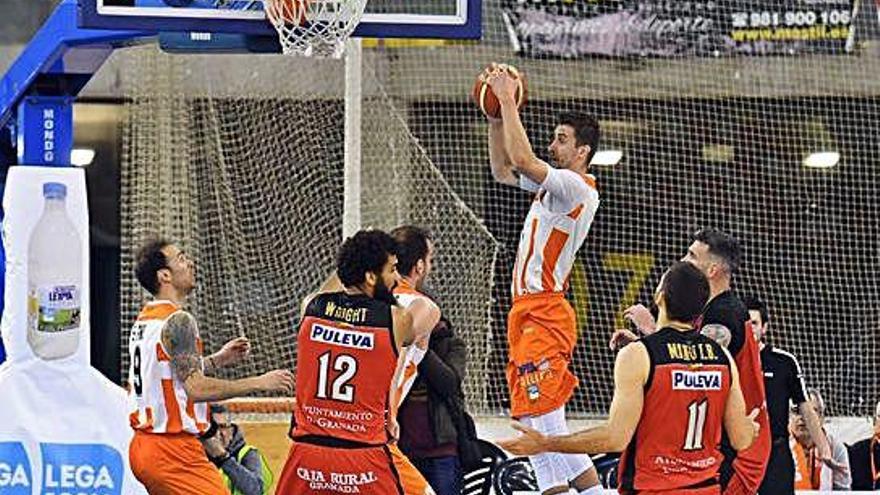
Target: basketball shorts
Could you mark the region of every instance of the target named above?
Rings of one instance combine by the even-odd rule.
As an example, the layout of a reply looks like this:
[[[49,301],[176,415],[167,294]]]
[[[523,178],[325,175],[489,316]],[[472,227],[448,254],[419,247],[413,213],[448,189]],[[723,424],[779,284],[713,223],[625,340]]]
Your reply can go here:
[[[355,448],[329,447],[295,441],[291,447],[288,459],[279,478],[276,495],[298,494],[323,495],[335,495],[351,493],[359,493],[363,495],[433,495],[433,492],[423,477],[395,445]]]
[[[515,299],[508,318],[509,359],[506,372],[511,401],[511,415],[515,417],[543,415],[561,407],[568,402],[578,382],[577,377],[570,371],[569,366],[577,337],[575,312],[562,294],[553,293],[522,296]]]
[[[721,495],[721,490],[720,486],[716,484],[715,486],[691,489],[677,489],[666,491],[638,490],[638,495]],[[620,492],[625,494],[630,492]]]
[[[151,495],[181,495],[204,494],[229,495],[229,491],[222,481],[219,470],[208,460],[203,448],[197,438],[188,433],[170,434],[153,434],[136,431],[129,447],[129,457],[132,471],[135,476],[144,486]]]

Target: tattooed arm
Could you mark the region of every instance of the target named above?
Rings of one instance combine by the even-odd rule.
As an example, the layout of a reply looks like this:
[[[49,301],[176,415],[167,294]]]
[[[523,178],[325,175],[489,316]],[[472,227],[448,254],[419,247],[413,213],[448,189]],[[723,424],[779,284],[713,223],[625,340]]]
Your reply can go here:
[[[183,385],[188,397],[195,402],[213,401],[242,396],[259,391],[283,391],[289,393],[293,391],[293,374],[286,370],[276,370],[257,377],[252,377],[236,380],[223,380],[204,376],[201,357],[196,344],[198,333],[196,321],[190,314],[181,311],[168,318],[162,331],[162,344],[171,359],[172,373]]]

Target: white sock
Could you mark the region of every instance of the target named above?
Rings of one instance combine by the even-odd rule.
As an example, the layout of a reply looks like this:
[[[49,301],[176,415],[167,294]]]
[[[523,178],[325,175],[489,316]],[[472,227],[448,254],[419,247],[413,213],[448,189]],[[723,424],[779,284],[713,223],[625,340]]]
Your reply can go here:
[[[587,454],[573,454],[546,453],[529,457],[535,472],[539,487],[542,491],[552,488],[569,485],[569,481],[573,480],[593,467],[592,459]],[[565,435],[569,432],[565,418],[565,408],[563,406],[544,415],[520,418],[522,422],[546,435]],[[597,485],[584,492],[590,495],[601,493],[601,486]],[[595,488],[599,489],[599,492],[591,491]]]

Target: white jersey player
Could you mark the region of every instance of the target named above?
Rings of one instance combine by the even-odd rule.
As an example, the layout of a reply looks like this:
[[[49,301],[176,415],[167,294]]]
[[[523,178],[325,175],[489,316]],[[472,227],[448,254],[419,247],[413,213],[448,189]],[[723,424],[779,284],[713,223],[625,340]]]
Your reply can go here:
[[[565,298],[569,276],[578,251],[584,242],[599,205],[599,197],[595,177],[588,174],[592,158],[598,148],[600,132],[598,122],[590,116],[578,113],[563,114],[558,121],[548,150],[555,167],[535,156],[522,123],[514,96],[519,84],[506,67],[493,64],[481,75],[498,98],[501,108],[501,119],[489,119],[489,150],[491,170],[496,181],[535,193],[520,239],[511,285],[513,303],[508,318],[509,358],[507,372],[512,416],[547,435],[560,435],[568,433],[565,417],[565,407],[579,381],[569,368],[577,338],[575,312]],[[601,494],[597,472],[588,456],[545,453],[529,457],[542,493],[567,493],[570,485],[581,494]]]

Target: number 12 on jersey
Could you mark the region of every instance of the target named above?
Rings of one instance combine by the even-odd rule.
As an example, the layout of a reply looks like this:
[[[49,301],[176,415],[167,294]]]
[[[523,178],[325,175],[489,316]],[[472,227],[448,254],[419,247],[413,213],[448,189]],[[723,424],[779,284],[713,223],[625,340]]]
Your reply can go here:
[[[692,402],[688,407],[688,426],[685,440],[683,450],[688,451],[700,450],[703,449],[702,441],[703,439],[703,432],[705,424],[708,404],[708,399],[698,402]]]
[[[319,365],[318,385],[316,395],[320,399],[329,399],[353,404],[354,400],[355,386],[347,383],[354,378],[357,372],[358,362],[353,356],[345,354],[339,354],[334,357],[329,351],[322,354],[318,357]],[[339,372],[335,379],[332,380],[332,384],[328,384],[331,366],[334,371]]]

